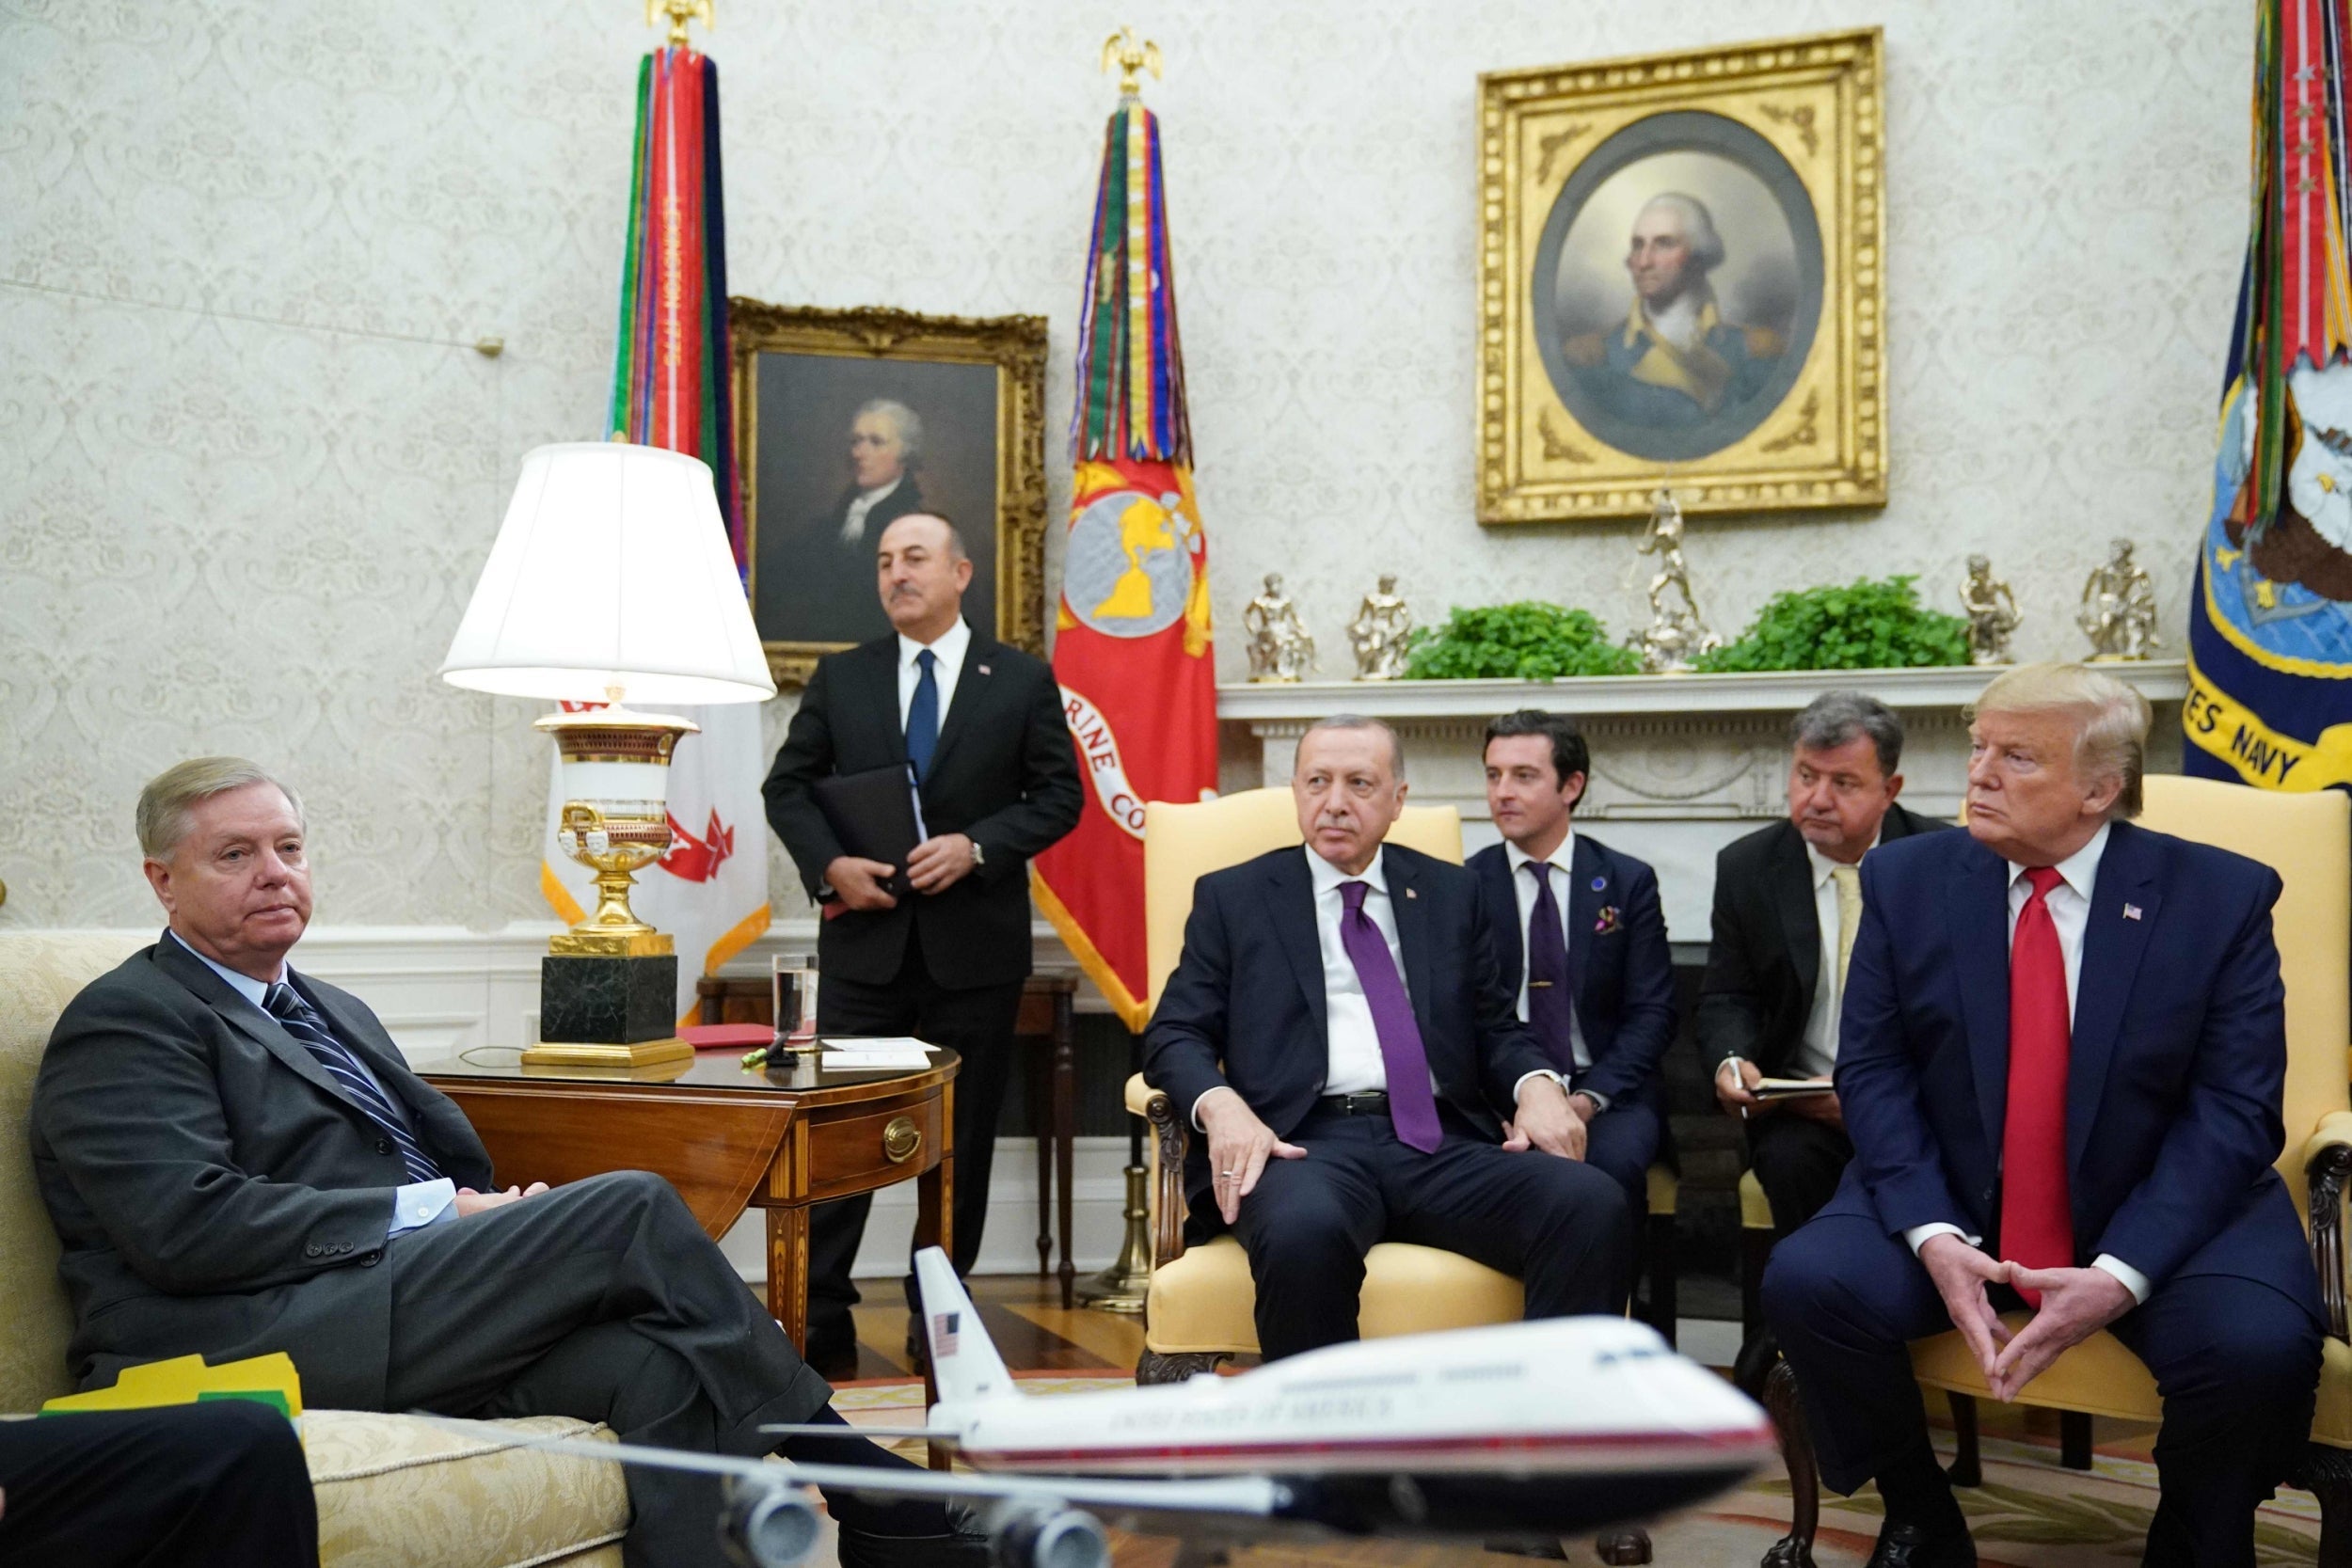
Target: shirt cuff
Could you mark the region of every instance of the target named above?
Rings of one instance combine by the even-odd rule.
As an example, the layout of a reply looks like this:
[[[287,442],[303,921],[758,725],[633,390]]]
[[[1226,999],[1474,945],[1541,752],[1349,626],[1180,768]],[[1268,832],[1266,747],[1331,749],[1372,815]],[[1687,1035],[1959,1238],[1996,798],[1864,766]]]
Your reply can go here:
[[[2093,1260],[2092,1267],[2107,1273],[2123,1284],[2133,1296],[2137,1305],[2145,1305],[2153,1284],[2143,1273],[2110,1254],[2102,1254]]]
[[[1212,1095],[1218,1092],[1230,1092],[1238,1095],[1238,1091],[1232,1090],[1229,1085],[1218,1085],[1196,1098],[1191,1109],[1190,1117],[1191,1126],[1195,1132],[1205,1132],[1205,1127],[1200,1119],[1200,1112],[1201,1104]]]
[[[1540,1078],[1549,1080],[1565,1090],[1567,1086],[1565,1081],[1557,1071],[1547,1069],[1536,1069],[1524,1074],[1515,1082],[1513,1091],[1513,1103],[1516,1108],[1526,1084],[1531,1080]]]
[[[1961,1237],[1971,1247],[1980,1244],[1980,1238],[1966,1234],[1960,1227],[1947,1223],[1934,1222],[1908,1228],[1903,1233],[1904,1240],[1916,1256],[1925,1241],[1938,1235],[1952,1235]]]
[[[387,1240],[453,1216],[454,1184],[452,1179],[444,1177],[434,1180],[404,1185],[394,1190],[393,1219],[387,1232]]]

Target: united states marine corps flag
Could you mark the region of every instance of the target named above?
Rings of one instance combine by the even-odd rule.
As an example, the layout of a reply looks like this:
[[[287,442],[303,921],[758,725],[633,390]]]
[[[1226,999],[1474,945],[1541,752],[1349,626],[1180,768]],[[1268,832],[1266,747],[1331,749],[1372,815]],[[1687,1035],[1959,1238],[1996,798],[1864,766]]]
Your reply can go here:
[[[2352,280],[2346,250],[2345,11],[2339,0],[2257,0],[2251,229],[2223,392],[2213,510],[2203,533],[2190,619],[2190,691],[2184,709],[2185,771],[2272,788],[2308,790],[2352,784]]]
[[[1205,540],[1194,494],[1157,120],[1136,97],[1133,70],[1157,56],[1128,48],[1121,103],[1109,123],[1096,204],[1077,353],[1073,496],[1053,663],[1091,797],[1077,829],[1032,863],[1035,897],[1080,963],[1132,1031],[1146,1022],[1143,831],[1146,800],[1195,801],[1215,792],[1217,750]]]
[[[614,378],[607,432],[612,438],[680,451],[709,465],[739,572],[745,556],[734,451],[716,66],[685,43],[685,15],[710,21],[708,0],[663,0],[671,21],[670,45],[645,55],[640,68],[628,235],[624,250]],[[669,853],[641,875],[631,900],[641,918],[673,935],[678,959],[678,1022],[695,1022],[695,985],[761,935],[771,923],[760,783],[765,773],[757,704],[674,708],[701,727],[676,750],[667,793],[673,839]],[[557,847],[556,834],[564,799],[558,758],[552,760],[542,867],[542,895],[568,926],[594,905],[593,872]]]

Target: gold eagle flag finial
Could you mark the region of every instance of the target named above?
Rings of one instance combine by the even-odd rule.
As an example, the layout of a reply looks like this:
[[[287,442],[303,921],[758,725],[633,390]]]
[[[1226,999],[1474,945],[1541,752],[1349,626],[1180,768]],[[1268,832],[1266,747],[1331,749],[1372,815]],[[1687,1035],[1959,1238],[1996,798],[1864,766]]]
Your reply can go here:
[[[715,30],[714,0],[645,0],[645,25],[657,25],[662,15],[666,14],[670,27],[666,46],[675,49],[690,48],[688,24],[691,20],[699,20],[707,30]]]
[[[1120,32],[1108,38],[1103,47],[1100,70],[1106,74],[1115,67],[1120,71],[1120,91],[1123,100],[1138,99],[1140,94],[1139,72],[1147,69],[1156,80],[1164,77],[1161,51],[1155,42],[1148,40],[1137,41],[1131,26],[1122,26]]]

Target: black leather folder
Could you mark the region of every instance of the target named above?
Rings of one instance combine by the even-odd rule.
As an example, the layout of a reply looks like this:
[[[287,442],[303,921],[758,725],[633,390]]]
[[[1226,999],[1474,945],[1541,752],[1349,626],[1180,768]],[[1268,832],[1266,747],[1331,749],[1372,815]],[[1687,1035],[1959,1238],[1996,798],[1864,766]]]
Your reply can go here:
[[[910,772],[905,764],[820,778],[812,787],[815,800],[846,853],[894,866],[894,874],[881,885],[895,897],[906,898],[913,891],[907,869],[908,857],[920,841]]]

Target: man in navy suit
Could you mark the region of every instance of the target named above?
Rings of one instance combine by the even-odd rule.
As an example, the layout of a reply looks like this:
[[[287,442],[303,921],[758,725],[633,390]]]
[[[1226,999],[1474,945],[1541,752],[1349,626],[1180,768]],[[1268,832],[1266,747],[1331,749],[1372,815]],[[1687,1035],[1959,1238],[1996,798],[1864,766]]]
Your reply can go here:
[[[1586,788],[1590,752],[1575,722],[1565,716],[1524,708],[1492,721],[1486,729],[1484,758],[1489,810],[1505,841],[1470,858],[1494,935],[1504,985],[1516,994],[1517,1012],[1571,1089],[1569,1103],[1586,1129],[1585,1161],[1615,1180],[1637,1212],[1646,1207],[1646,1172],[1658,1156],[1664,1122],[1658,1071],[1677,1025],[1673,971],[1655,874],[1650,866],[1574,831],[1571,815]]]
[[[1312,725],[1299,742],[1292,785],[1306,847],[1274,851],[1199,879],[1182,956],[1145,1035],[1145,1074],[1198,1129],[1185,1173],[1197,1232],[1228,1226],[1250,1256],[1261,1352],[1270,1359],[1356,1338],[1365,1254],[1382,1239],[1447,1248],[1522,1279],[1528,1318],[1621,1310],[1633,1229],[1623,1194],[1581,1158],[1586,1134],[1556,1070],[1516,1016],[1474,878],[1468,870],[1382,840],[1404,806],[1403,753],[1392,730],[1374,720],[1340,715]]]
[[[2302,1228],[2273,1163],[2282,1147],[2283,994],[2270,913],[2281,885],[2271,869],[2235,855],[2135,828],[2149,707],[2122,682],[2080,666],[2023,667],[1994,681],[1972,709],[1967,833],[1927,833],[1883,845],[1862,863],[1863,914],[1845,991],[1836,1083],[1856,1154],[1830,1204],[1775,1250],[1763,1285],[1765,1311],[1798,1378],[1824,1481],[1843,1493],[1874,1477],[1887,1504],[1876,1568],[1937,1568],[1977,1561],[1968,1531],[1930,1447],[1905,1341],[1957,1326],[1999,1399],[2010,1399],[2068,1347],[2106,1327],[2149,1367],[2166,1403],[2155,1456],[2162,1491],[2143,1560],[2203,1568],[2252,1564],[2252,1513],[2290,1466],[2309,1430],[2321,1359],[2321,1299]],[[2034,1314],[2013,1336],[1995,1314],[2023,1305]]]

